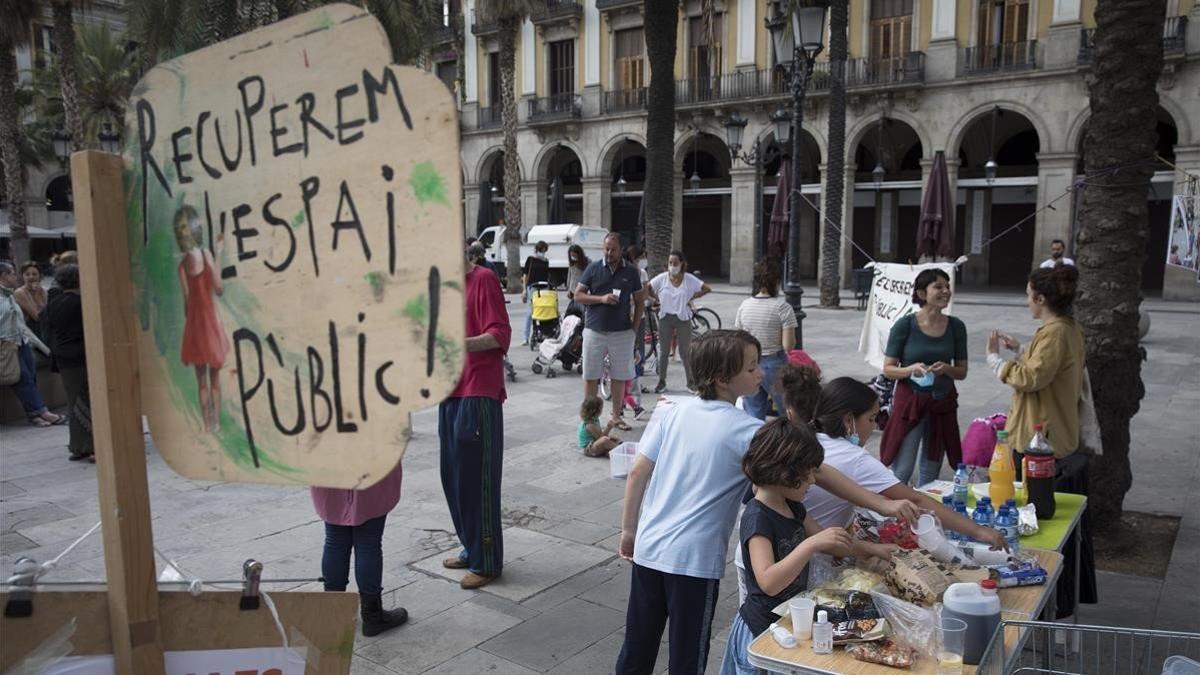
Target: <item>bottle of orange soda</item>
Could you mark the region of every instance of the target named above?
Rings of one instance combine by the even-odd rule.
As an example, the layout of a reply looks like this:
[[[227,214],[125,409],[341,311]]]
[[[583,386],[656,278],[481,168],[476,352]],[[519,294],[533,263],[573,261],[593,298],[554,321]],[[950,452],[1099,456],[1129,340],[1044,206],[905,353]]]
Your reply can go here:
[[[997,434],[997,440],[989,467],[989,495],[993,504],[1002,504],[1009,499],[1015,499],[1014,481],[1015,477],[1015,468],[1012,461],[1012,451],[1008,441],[1008,435],[1006,430],[999,430]]]

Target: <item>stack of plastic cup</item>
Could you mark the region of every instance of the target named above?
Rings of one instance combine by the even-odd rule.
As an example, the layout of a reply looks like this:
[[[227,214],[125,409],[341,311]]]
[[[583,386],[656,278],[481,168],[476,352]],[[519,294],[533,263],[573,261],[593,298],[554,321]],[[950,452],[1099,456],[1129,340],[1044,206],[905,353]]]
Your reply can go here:
[[[816,606],[815,600],[797,597],[789,601],[789,609],[791,617],[793,634],[797,640],[811,640],[813,618]]]

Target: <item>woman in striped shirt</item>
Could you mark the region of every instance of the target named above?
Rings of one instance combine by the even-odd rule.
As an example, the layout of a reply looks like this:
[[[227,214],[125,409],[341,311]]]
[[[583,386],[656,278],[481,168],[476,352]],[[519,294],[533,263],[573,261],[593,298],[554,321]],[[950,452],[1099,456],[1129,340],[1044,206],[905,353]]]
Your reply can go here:
[[[737,310],[734,327],[748,331],[759,341],[762,347],[760,363],[763,378],[758,390],[754,395],[745,399],[745,410],[758,419],[765,419],[774,401],[775,415],[782,415],[785,409],[782,396],[777,387],[778,372],[787,362],[787,354],[795,345],[795,330],[798,325],[793,308],[778,293],[780,279],[778,260],[768,258],[759,262],[756,267],[754,277],[755,295],[743,301]]]

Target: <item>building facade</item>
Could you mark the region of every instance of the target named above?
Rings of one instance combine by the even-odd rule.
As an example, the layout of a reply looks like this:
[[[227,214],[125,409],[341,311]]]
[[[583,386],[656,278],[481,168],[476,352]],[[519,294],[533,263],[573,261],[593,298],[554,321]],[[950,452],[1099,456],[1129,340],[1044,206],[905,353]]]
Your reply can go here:
[[[944,153],[957,202],[956,251],[970,257],[961,270],[965,284],[1019,286],[1056,238],[1072,242],[1086,128],[1095,0],[863,0],[850,3],[846,165],[841,264],[844,279],[866,262],[913,260],[922,190],[936,153]],[[550,185],[558,178],[564,188],[569,221],[613,229],[636,240],[645,166],[645,87],[649,81],[640,0],[547,0],[546,9],[521,26],[516,70],[523,225],[546,222]],[[775,13],[773,0],[714,0],[715,20],[705,22],[699,0],[684,0],[680,11],[676,65],[676,159],[674,243],[704,275],[748,284],[755,256],[763,254],[779,164],[769,114],[790,100],[784,74],[775,65],[764,20]],[[446,27],[432,35],[429,65],[456,93],[460,111],[466,233],[476,233],[480,200],[492,199],[494,218],[502,218],[503,176],[499,106],[498,48],[495,27],[476,21],[473,0],[446,3]],[[1169,0],[1163,32],[1165,66],[1159,81],[1158,154],[1162,159],[1150,196],[1151,227],[1144,281],[1148,291],[1193,293],[1197,281],[1173,283],[1165,264],[1172,195],[1186,191],[1188,175],[1200,174],[1200,6],[1193,0]],[[828,62],[822,53],[809,88],[803,126],[805,152],[798,162],[803,195],[801,273],[816,277],[827,152]],[[753,164],[730,156],[725,123],[735,113],[747,119],[742,153],[758,142],[764,160]],[[990,158],[998,166],[993,180],[987,180],[984,167]]]

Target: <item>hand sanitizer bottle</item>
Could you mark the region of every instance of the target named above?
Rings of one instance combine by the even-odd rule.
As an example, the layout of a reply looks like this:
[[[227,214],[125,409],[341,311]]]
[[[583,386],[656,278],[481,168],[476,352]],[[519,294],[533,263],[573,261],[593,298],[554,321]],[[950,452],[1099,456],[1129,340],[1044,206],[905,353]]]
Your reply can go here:
[[[833,626],[829,623],[827,613],[824,609],[817,612],[817,619],[812,628],[812,646],[814,654],[831,654],[833,647]]]

